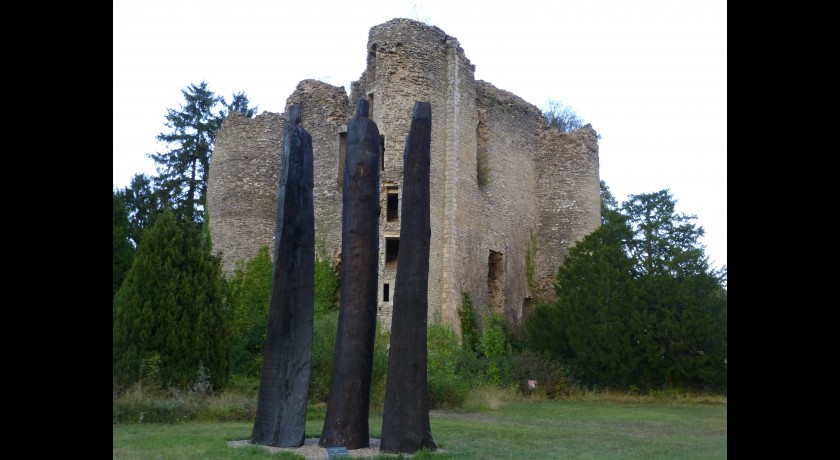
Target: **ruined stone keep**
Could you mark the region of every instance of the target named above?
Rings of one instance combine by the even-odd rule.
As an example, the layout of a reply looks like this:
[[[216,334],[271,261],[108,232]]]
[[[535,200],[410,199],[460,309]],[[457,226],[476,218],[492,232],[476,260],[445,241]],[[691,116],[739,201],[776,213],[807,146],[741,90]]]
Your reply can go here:
[[[403,154],[415,101],[430,101],[432,112],[430,199],[431,233],[429,269],[429,317],[460,330],[457,311],[466,292],[477,310],[501,309],[509,326],[519,331],[534,298],[553,299],[553,278],[570,246],[600,226],[599,165],[597,134],[590,124],[568,134],[548,126],[539,108],[515,95],[474,77],[475,69],[456,39],[437,27],[400,17],[370,28],[367,46],[367,67],[349,91],[317,80],[302,80],[286,101],[286,108],[299,104],[302,110],[302,126],[311,134],[314,162],[315,236],[320,250],[338,264],[341,247],[342,185],[347,122],[353,116],[356,99],[367,98],[371,117],[379,129],[381,138],[378,318],[389,328],[399,253]],[[222,255],[224,273],[231,276],[238,260],[251,260],[263,245],[273,250],[284,114],[264,112],[251,120],[234,111],[217,132],[208,180],[207,207],[214,250]]]

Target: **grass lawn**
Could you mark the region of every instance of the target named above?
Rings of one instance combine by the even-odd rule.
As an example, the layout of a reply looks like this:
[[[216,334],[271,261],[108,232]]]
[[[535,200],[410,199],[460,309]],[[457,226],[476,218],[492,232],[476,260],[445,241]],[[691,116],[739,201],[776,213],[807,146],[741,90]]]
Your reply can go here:
[[[434,453],[420,452],[412,458],[455,459],[693,459],[727,459],[727,407],[725,403],[622,401],[585,400],[581,401],[557,400],[525,400],[499,403],[495,408],[475,411],[431,411],[430,416],[432,435],[443,451]],[[235,448],[227,446],[227,441],[249,439],[253,422],[190,422],[174,424],[158,424],[138,423],[113,425],[113,456],[114,460],[133,459],[229,459],[252,458],[301,459],[305,457],[285,452],[271,453],[257,446]],[[306,425],[306,437],[319,437],[323,424],[323,412],[313,411]],[[371,415],[369,425],[371,437],[378,438],[381,431],[381,415]],[[396,458],[382,455],[377,458]]]

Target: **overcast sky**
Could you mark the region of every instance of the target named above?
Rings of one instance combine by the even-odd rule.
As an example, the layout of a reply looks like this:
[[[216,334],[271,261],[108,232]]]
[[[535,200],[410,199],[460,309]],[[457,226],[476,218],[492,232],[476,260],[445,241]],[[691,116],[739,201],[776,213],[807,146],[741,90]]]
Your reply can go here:
[[[514,1],[396,0],[349,1],[345,0],[272,1],[266,0],[147,0],[142,2],[114,1],[114,67],[113,186],[127,187],[135,173],[156,174],[154,164],[146,154],[169,151],[168,145],[156,142],[156,135],[170,131],[165,126],[166,108],[179,109],[184,102],[181,90],[205,80],[210,90],[230,101],[233,92],[245,92],[259,111],[283,113],[285,102],[300,80],[312,78],[349,89],[365,68],[369,28],[397,17],[416,19],[438,27],[458,40],[475,69],[475,77],[519,96],[542,109],[551,99],[563,101],[600,134],[600,174],[620,203],[629,195],[669,190],[677,201],[677,212],[694,215],[707,234],[702,241],[713,267],[721,268],[727,262],[727,5],[725,0],[688,1],[672,0],[518,0]]]

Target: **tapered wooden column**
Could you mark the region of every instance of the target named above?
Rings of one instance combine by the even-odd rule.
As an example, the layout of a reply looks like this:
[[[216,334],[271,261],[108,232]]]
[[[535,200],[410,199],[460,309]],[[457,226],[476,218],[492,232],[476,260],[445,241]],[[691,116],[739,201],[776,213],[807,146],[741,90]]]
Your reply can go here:
[[[427,102],[415,102],[413,116],[404,152],[404,172],[400,235],[400,252],[395,284],[385,398],[380,449],[385,452],[413,454],[424,447],[434,451],[437,447],[430,430],[428,389],[427,384],[427,329],[430,240],[430,163],[431,105]]]
[[[313,194],[313,162],[311,135],[300,126],[301,111],[299,106],[290,106],[284,128],[280,173],[278,206],[275,235],[274,259],[264,357],[254,426],[252,433],[252,443],[280,447],[297,447],[303,446],[311,366],[314,307],[314,221]]]
[[[358,99],[356,107],[356,114],[348,123],[343,188],[341,273],[338,329],[326,418],[319,442],[320,447],[344,447],[354,449],[369,447],[369,429],[368,416],[372,375],[377,302],[379,225],[379,187],[380,137],[377,125],[368,118],[369,106],[367,99]]]

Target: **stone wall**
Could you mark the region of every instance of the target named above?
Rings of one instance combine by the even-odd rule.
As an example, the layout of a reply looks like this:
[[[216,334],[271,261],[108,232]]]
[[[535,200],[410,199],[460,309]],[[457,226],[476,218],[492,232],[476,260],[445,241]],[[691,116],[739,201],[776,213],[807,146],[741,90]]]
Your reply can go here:
[[[233,112],[224,121],[215,139],[208,180],[207,203],[210,230],[215,252],[221,253],[224,274],[230,276],[235,269],[237,260],[252,260],[262,246],[268,246],[271,254],[273,250],[273,238],[276,222],[279,180],[279,169],[284,118],[280,114],[265,112],[252,119],[246,118],[238,112]]]
[[[389,327],[398,254],[403,155],[415,101],[431,102],[432,114],[430,198],[431,232],[429,295],[429,317],[459,328],[457,312],[464,292],[468,293],[481,315],[491,310],[503,311],[509,325],[518,330],[532,299],[553,297],[552,276],[571,245],[599,226],[600,214],[597,134],[590,125],[567,135],[547,126],[539,108],[511,93],[474,78],[475,70],[457,40],[438,28],[408,19],[395,19],[369,29],[367,68],[352,86],[349,99],[343,89],[314,80],[303,80],[285,103],[302,105],[302,126],[312,135],[315,172],[316,241],[336,263],[340,260],[342,144],[347,121],[353,116],[356,99],[364,98],[370,102],[370,118],[376,122],[383,139],[384,154],[381,169],[380,258],[378,316]],[[226,274],[230,274],[236,260],[253,257],[260,245],[272,243],[283,115],[265,113],[252,120],[231,116],[217,135],[208,188],[208,205],[215,248],[222,252]],[[531,292],[525,275],[527,255],[536,240],[535,292]]]

